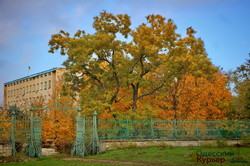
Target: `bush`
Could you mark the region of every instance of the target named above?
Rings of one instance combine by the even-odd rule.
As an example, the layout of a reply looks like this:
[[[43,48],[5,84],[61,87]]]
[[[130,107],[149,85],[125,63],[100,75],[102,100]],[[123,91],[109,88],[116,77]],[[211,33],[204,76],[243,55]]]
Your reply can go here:
[[[217,147],[227,147],[228,145],[227,141],[223,139],[219,139],[216,141]]]
[[[211,148],[215,147],[215,144],[210,142],[205,142],[201,144],[201,146],[207,148]]]
[[[240,141],[241,146],[246,147],[250,147],[250,137],[246,138],[245,138]]]
[[[172,145],[170,145],[166,143],[163,142],[159,144],[156,146],[160,149],[165,149],[166,148],[173,149],[175,147]]]

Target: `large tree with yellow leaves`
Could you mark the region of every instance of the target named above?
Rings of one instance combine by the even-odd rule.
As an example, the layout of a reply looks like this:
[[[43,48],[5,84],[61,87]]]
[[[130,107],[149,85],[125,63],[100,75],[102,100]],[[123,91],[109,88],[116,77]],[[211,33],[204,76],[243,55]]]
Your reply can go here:
[[[129,15],[121,14],[116,15],[102,11],[100,15],[94,18],[93,26],[95,30],[95,34],[89,34],[79,29],[73,37],[69,33],[62,31],[52,36],[49,42],[50,48],[49,52],[52,53],[59,49],[61,55],[66,55],[67,59],[63,64],[69,72],[65,76],[66,87],[71,89],[75,96],[80,94],[80,100],[87,114],[95,110],[101,110],[117,119],[118,113],[113,109],[126,100],[131,114],[138,112],[138,104],[146,97],[154,95],[165,87],[172,84],[175,79],[183,80],[185,75],[191,75],[197,78],[202,77],[209,80],[217,70],[208,58],[205,50],[203,41],[199,38],[195,38],[195,30],[190,27],[186,29],[186,35],[183,37],[176,32],[177,27],[171,19],[166,20],[163,16],[157,15],[150,15],[146,17],[146,22],[133,29],[130,28],[131,23]]]

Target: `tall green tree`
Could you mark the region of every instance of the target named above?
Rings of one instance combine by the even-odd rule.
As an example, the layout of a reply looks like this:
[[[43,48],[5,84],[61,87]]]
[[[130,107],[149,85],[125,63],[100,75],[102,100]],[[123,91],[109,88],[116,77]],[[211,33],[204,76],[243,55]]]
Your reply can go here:
[[[116,38],[119,35],[127,38],[130,31],[130,19],[128,15],[124,14],[115,15],[104,12],[98,17],[95,16],[93,26],[96,31],[94,34],[87,34],[82,30],[77,31],[73,38],[69,34],[61,30],[59,34],[52,35],[49,45],[51,46],[49,52],[54,53],[55,50],[60,50],[61,55],[67,55],[68,59],[63,64],[69,72],[65,76],[66,86],[71,88],[74,92],[82,94],[81,98],[86,108],[96,109],[100,109],[104,107],[112,111],[111,103],[115,102],[117,96],[120,90],[122,84],[121,79],[123,76],[123,64],[126,63],[126,58],[124,55],[124,50],[126,43]]]
[[[233,106],[234,108],[230,115],[232,119],[237,118],[241,119],[245,119],[249,120],[250,118],[250,58],[249,58],[245,60],[247,61],[245,62],[235,70],[236,71],[231,72],[231,79],[235,86],[234,89]]]
[[[173,22],[171,19],[165,21],[165,18],[159,15],[150,15],[147,17],[147,24],[142,24],[135,30],[131,34],[133,40],[129,43],[128,54],[132,57],[130,65],[131,70],[129,73],[129,84],[132,88],[133,100],[133,104],[132,111],[135,112],[137,108],[137,101],[145,96],[152,95],[161,89],[165,86],[169,86],[173,81],[175,79],[181,80],[184,74],[192,74],[198,77],[205,75],[209,76],[214,73],[217,69],[212,66],[211,62],[207,57],[205,50],[203,41],[199,38],[198,39],[194,37],[195,32],[192,27],[187,28],[186,37],[182,37],[176,33],[177,26]],[[149,92],[147,86],[151,86]],[[152,79],[152,73],[153,75],[156,79]],[[151,75],[148,78],[147,75]]]
[[[140,25],[135,29],[130,29],[131,22],[129,16],[125,14],[114,15],[103,11],[100,15],[94,18],[93,26],[95,30],[95,34],[87,34],[83,31],[79,30],[72,38],[69,33],[62,31],[58,34],[52,35],[51,39],[49,43],[50,48],[49,52],[53,54],[56,50],[60,50],[60,54],[69,56],[63,64],[69,72],[65,76],[66,87],[67,87],[77,94],[81,94],[81,100],[85,107],[91,109],[103,109],[107,110],[116,117],[111,104],[121,101],[118,97],[120,92],[121,88],[125,89],[132,95],[128,97],[131,101],[131,111],[134,112],[138,111],[137,102],[143,98],[154,94],[165,86],[170,85],[174,78],[181,80],[184,74],[191,74],[198,77],[205,74],[210,75],[216,71],[207,56],[202,39],[194,37],[195,32],[191,27],[187,28],[186,38],[175,32],[177,27],[171,19],[166,20],[165,18],[159,15],[150,15],[145,18],[147,22]]]

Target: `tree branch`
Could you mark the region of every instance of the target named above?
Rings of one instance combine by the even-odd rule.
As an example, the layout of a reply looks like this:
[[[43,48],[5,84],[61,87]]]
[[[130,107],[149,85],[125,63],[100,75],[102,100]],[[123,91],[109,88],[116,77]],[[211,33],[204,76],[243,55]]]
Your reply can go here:
[[[104,90],[104,86],[100,79],[96,78],[98,77],[96,76],[90,72],[88,70],[85,66],[86,65],[82,65],[84,69],[85,70],[87,75],[88,75],[93,79],[97,81],[101,86]]]
[[[164,86],[165,82],[164,80],[163,83],[161,85],[150,92],[142,95],[137,98],[139,99],[146,96],[151,95],[152,95],[157,91],[159,90]]]

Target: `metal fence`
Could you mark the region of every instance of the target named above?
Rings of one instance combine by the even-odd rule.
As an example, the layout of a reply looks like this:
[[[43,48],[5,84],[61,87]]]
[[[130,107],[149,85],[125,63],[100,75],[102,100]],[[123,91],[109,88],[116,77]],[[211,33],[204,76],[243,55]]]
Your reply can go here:
[[[12,106],[9,112],[4,114],[0,115],[0,155],[3,156],[15,155],[18,153],[24,153],[29,156],[38,157],[41,155],[41,119],[38,118],[33,116],[33,111],[28,112],[24,113],[20,113],[17,107],[16,106]]]
[[[238,139],[250,137],[250,122],[234,121],[180,121],[172,120],[174,121],[152,120],[97,120],[97,114],[95,111],[92,119],[85,120],[85,118],[80,116],[81,109],[78,109],[78,115],[76,118],[76,136],[71,153],[77,156],[84,156],[90,154],[98,154],[100,151],[99,140],[126,139],[183,139],[187,140],[200,139],[217,139],[221,138],[232,139]],[[25,152],[27,155],[37,157],[41,156],[41,143],[42,123],[41,118],[34,117],[34,109],[31,109],[30,113],[25,116],[17,116],[14,112],[7,116],[0,116],[0,156],[2,152],[8,155],[14,155],[19,152]]]
[[[216,139],[221,138],[232,139],[236,139],[250,137],[250,122],[232,121],[174,121],[146,120],[110,120],[104,121],[98,120],[98,135],[100,140],[111,139]]]
[[[23,151],[25,145],[27,145],[30,140],[30,118],[26,116],[0,116],[0,155],[6,155],[12,154],[14,155]]]

